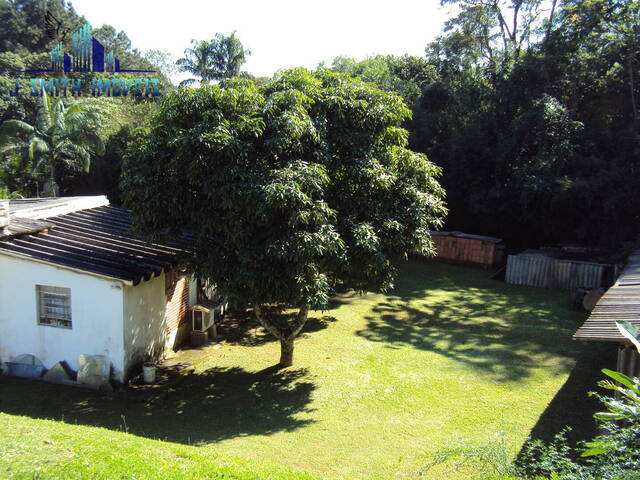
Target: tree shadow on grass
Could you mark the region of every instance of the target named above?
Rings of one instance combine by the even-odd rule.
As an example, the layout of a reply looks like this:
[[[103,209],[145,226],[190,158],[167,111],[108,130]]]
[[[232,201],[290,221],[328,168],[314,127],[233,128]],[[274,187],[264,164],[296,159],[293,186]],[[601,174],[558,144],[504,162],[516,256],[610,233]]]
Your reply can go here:
[[[121,393],[111,394],[7,377],[0,377],[0,412],[37,418],[60,420],[68,423],[96,426],[125,431],[140,436],[187,444],[202,444],[247,435],[267,435],[282,431],[292,431],[313,422],[298,416],[312,411],[308,408],[315,385],[306,378],[307,370],[277,370],[272,367],[259,372],[251,372],[237,368],[213,368],[202,373],[189,375],[179,384],[144,399],[134,400]]]
[[[498,381],[512,382],[527,378],[534,369],[544,364],[558,373],[566,374],[574,365],[579,349],[570,338],[584,317],[569,310],[568,294],[564,305],[557,293],[539,289],[511,286],[489,279],[487,272],[453,266],[413,261],[401,268],[398,284],[385,301],[375,305],[367,319],[367,327],[356,333],[369,341],[384,342],[390,349],[409,345],[418,349],[434,352],[467,364]]]
[[[255,317],[252,309],[231,312],[221,323],[219,330],[219,336],[229,343],[247,346],[260,346],[270,342],[275,342],[276,338],[264,330]],[[318,312],[312,312],[307,321],[299,337],[304,337],[305,335],[326,329],[333,322],[337,320],[334,316],[315,314]]]
[[[568,440],[574,444],[580,440],[592,439],[597,433],[597,425],[593,416],[595,412],[603,410],[603,406],[597,398],[588,396],[588,392],[595,391],[606,394],[611,392],[606,392],[597,386],[597,381],[605,378],[600,369],[607,368],[615,370],[616,362],[617,345],[606,342],[590,342],[583,344],[575,366],[567,380],[548,405],[530,432],[530,439],[548,442],[567,425],[572,429],[567,436]]]

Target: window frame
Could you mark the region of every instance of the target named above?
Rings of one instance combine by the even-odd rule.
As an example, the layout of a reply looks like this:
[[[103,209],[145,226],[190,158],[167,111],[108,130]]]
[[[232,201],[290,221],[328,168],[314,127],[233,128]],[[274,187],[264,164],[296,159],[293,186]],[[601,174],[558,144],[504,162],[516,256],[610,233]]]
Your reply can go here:
[[[73,326],[73,321],[71,297],[71,289],[66,287],[61,287],[46,285],[38,285],[36,287],[37,313],[37,322],[38,326],[45,326],[72,330]],[[47,308],[50,309],[46,316],[43,310]],[[61,310],[61,313],[56,313],[52,311],[54,309]],[[52,301],[58,296],[58,302]],[[47,296],[49,303],[47,305]]]

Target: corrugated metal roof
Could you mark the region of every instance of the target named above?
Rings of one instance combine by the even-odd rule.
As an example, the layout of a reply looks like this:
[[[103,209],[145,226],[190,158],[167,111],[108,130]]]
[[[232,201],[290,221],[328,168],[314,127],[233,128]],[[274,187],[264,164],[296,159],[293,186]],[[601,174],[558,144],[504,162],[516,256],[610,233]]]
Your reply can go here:
[[[10,206],[10,212],[13,214],[22,210],[28,210],[41,207],[50,206],[58,204],[62,202],[66,202],[68,198],[75,198],[73,197],[43,197],[41,198],[11,199],[9,204]]]
[[[614,285],[603,295],[586,321],[576,332],[573,339],[624,342],[625,338],[620,333],[615,323],[616,320],[626,320],[640,327],[640,250],[633,253],[628,259],[627,264]]]
[[[127,281],[135,284],[175,267],[188,254],[189,238],[185,236],[172,242],[150,244],[136,237],[131,231],[131,218],[126,210],[110,206],[103,206],[47,218],[48,230],[11,237],[0,241],[0,252],[27,257],[96,274]]]
[[[0,240],[6,239],[15,236],[38,232],[46,230],[52,226],[51,223],[44,221],[25,218],[12,218],[8,226],[4,228],[0,228]]]
[[[431,235],[439,236],[440,235],[479,240],[494,243],[499,243],[503,241],[502,239],[495,237],[486,236],[470,234],[465,233],[456,231],[449,232],[443,231],[430,231]]]
[[[13,218],[17,217],[24,218],[41,219],[66,214],[71,212],[103,206],[107,206],[109,203],[105,195],[99,195],[96,196],[56,197],[17,199],[10,199],[9,204],[10,216]]]

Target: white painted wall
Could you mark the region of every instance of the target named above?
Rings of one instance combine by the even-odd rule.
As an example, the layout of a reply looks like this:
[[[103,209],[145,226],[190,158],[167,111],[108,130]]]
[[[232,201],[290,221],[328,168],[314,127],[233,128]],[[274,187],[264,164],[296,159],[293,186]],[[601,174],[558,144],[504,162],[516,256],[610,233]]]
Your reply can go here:
[[[125,286],[123,291],[124,305],[124,365],[125,373],[128,373],[129,369],[151,357],[157,356],[163,352],[166,344],[165,325],[166,298],[165,293],[165,273],[135,286]]]
[[[191,307],[197,304],[198,298],[198,286],[197,279],[193,274],[190,278],[189,285],[189,307]]]
[[[106,355],[111,359],[117,379],[122,380],[124,371],[123,314],[123,282],[101,278],[22,258],[13,257],[0,253],[0,362],[9,361],[19,354],[27,353],[37,356],[49,369],[58,361],[65,360],[73,369],[78,370],[78,358],[79,354]],[[43,285],[69,288],[71,292],[72,328],[68,329],[50,326],[38,325],[38,314],[36,285]]]
[[[26,353],[37,356],[47,368],[64,359],[74,370],[78,369],[78,355],[83,354],[109,356],[113,365],[115,378],[123,382],[131,368],[150,357],[157,356],[163,353],[168,342],[173,342],[177,331],[172,332],[167,336],[165,329],[166,298],[164,273],[136,286],[128,286],[117,280],[111,280],[23,258],[15,257],[0,253],[0,362],[11,361],[15,356]],[[38,325],[37,285],[63,287],[71,289],[72,329]],[[195,304],[195,282],[191,279],[189,305]]]
[[[125,286],[123,291],[124,301],[124,336],[125,354],[124,365],[125,375],[133,367],[143,361],[162,355],[165,351],[173,348],[180,329],[176,329],[170,332],[166,332],[167,299],[165,289],[165,273],[135,286]],[[189,282],[189,307],[195,305],[197,300],[197,287],[195,277],[190,277]],[[182,328],[190,329],[189,324]]]

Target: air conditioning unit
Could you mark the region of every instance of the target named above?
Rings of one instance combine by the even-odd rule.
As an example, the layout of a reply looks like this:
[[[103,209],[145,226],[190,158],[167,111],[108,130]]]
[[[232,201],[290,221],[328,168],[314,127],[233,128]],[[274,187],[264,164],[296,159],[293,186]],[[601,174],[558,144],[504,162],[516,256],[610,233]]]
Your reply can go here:
[[[208,308],[201,305],[196,305],[191,307],[192,325],[192,331],[203,332],[208,330],[214,326],[214,312]]]

